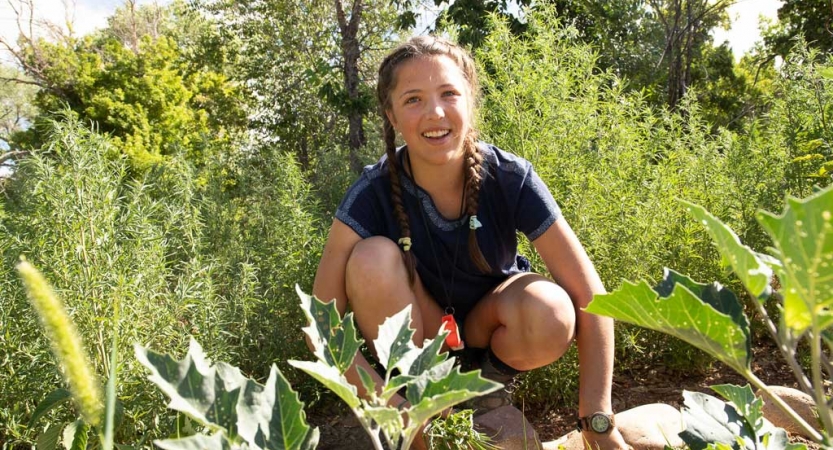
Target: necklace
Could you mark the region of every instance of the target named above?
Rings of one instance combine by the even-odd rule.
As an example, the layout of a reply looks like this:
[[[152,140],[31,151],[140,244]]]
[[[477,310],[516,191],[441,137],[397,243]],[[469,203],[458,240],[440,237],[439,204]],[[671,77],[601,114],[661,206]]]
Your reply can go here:
[[[452,350],[462,350],[464,347],[454,315],[455,311],[452,300],[456,270],[457,257],[459,252],[461,232],[457,229],[455,240],[452,263],[452,269],[450,279],[450,283],[447,285],[442,271],[429,224],[419,196],[419,190],[416,191],[418,202],[417,207],[420,213],[431,250],[446,302],[445,314],[442,318],[442,325],[449,333],[446,338],[446,342]],[[416,181],[410,159],[409,153],[406,151],[405,156],[412,181],[415,187],[419,187]],[[461,194],[460,208],[459,217],[462,217],[465,210],[465,186]]]

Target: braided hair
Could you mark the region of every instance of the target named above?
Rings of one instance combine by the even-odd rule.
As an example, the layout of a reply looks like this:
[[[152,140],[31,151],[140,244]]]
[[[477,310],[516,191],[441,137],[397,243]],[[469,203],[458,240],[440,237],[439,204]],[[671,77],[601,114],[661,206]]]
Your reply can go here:
[[[469,110],[474,111],[474,99],[479,91],[475,64],[471,56],[463,48],[444,39],[433,36],[415,36],[393,50],[381,63],[378,74],[377,97],[383,122],[383,134],[390,175],[393,208],[400,230],[399,244],[402,248],[409,279],[413,283],[415,276],[415,262],[411,251],[411,232],[407,214],[404,207],[400,177],[400,173],[403,169],[396,157],[395,130],[386,112],[392,108],[390,94],[396,83],[397,68],[404,62],[421,57],[445,56],[455,62],[462,72],[470,88],[472,103]],[[478,223],[476,218],[482,175],[483,154],[476,144],[477,140],[477,131],[471,126],[463,141],[465,162],[464,167],[465,210],[472,224]],[[476,226],[471,225],[468,239],[469,255],[479,270],[484,273],[491,273],[491,268],[483,255],[476,238]]]

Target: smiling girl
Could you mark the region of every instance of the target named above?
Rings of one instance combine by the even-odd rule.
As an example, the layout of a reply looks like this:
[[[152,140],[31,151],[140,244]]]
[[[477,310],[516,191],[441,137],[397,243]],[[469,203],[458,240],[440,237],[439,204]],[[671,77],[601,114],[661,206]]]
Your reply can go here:
[[[519,373],[550,364],[562,356],[575,338],[579,351],[579,403],[577,413],[585,440],[604,449],[627,448],[613,421],[611,398],[613,355],[613,321],[581,311],[604,288],[592,264],[550,192],[528,161],[478,140],[473,122],[479,89],[474,62],[465,49],[439,38],[419,35],[394,49],[380,65],[377,94],[382,116],[386,154],[374,165],[366,167],[338,207],[312,288],[318,299],[334,299],[342,315],[350,305],[364,338],[371,346],[383,321],[410,304],[415,343],[420,346],[425,338],[434,338],[443,325],[460,330],[447,338],[445,349],[457,350],[467,367],[480,368],[484,377],[507,384]],[[531,272],[528,260],[517,251],[517,231],[524,232],[546,264],[551,279]],[[479,413],[511,403],[508,389],[476,399],[471,406]],[[362,386],[354,366],[346,376],[362,392]],[[395,142],[397,132],[406,145],[397,149]],[[367,361],[359,355],[356,364],[369,368]]]

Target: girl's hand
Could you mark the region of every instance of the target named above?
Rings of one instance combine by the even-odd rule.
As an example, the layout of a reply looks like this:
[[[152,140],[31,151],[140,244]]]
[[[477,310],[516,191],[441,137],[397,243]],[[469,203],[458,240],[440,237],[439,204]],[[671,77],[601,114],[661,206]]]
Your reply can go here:
[[[608,433],[601,434],[586,430],[582,431],[582,439],[585,445],[594,450],[632,450],[633,448],[625,442],[618,428],[614,428]]]

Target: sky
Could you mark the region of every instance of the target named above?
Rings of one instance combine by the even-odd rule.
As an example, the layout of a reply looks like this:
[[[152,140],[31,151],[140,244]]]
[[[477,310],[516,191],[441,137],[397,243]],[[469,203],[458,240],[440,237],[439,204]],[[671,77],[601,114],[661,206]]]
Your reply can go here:
[[[74,33],[80,36],[106,25],[106,18],[113,13],[118,5],[123,4],[123,0],[31,0],[35,6],[35,18],[48,20],[53,23],[63,24],[69,21],[74,24]],[[716,43],[721,43],[725,40],[729,40],[731,46],[738,59],[760,39],[758,20],[761,15],[774,19],[777,17],[777,10],[781,4],[781,0],[739,0],[729,9],[733,24],[732,29],[728,31],[717,30],[714,34]],[[0,0],[0,34],[4,39],[14,41],[17,30],[14,11],[9,3],[19,4],[21,0]],[[137,0],[137,4],[166,3],[170,0]]]

